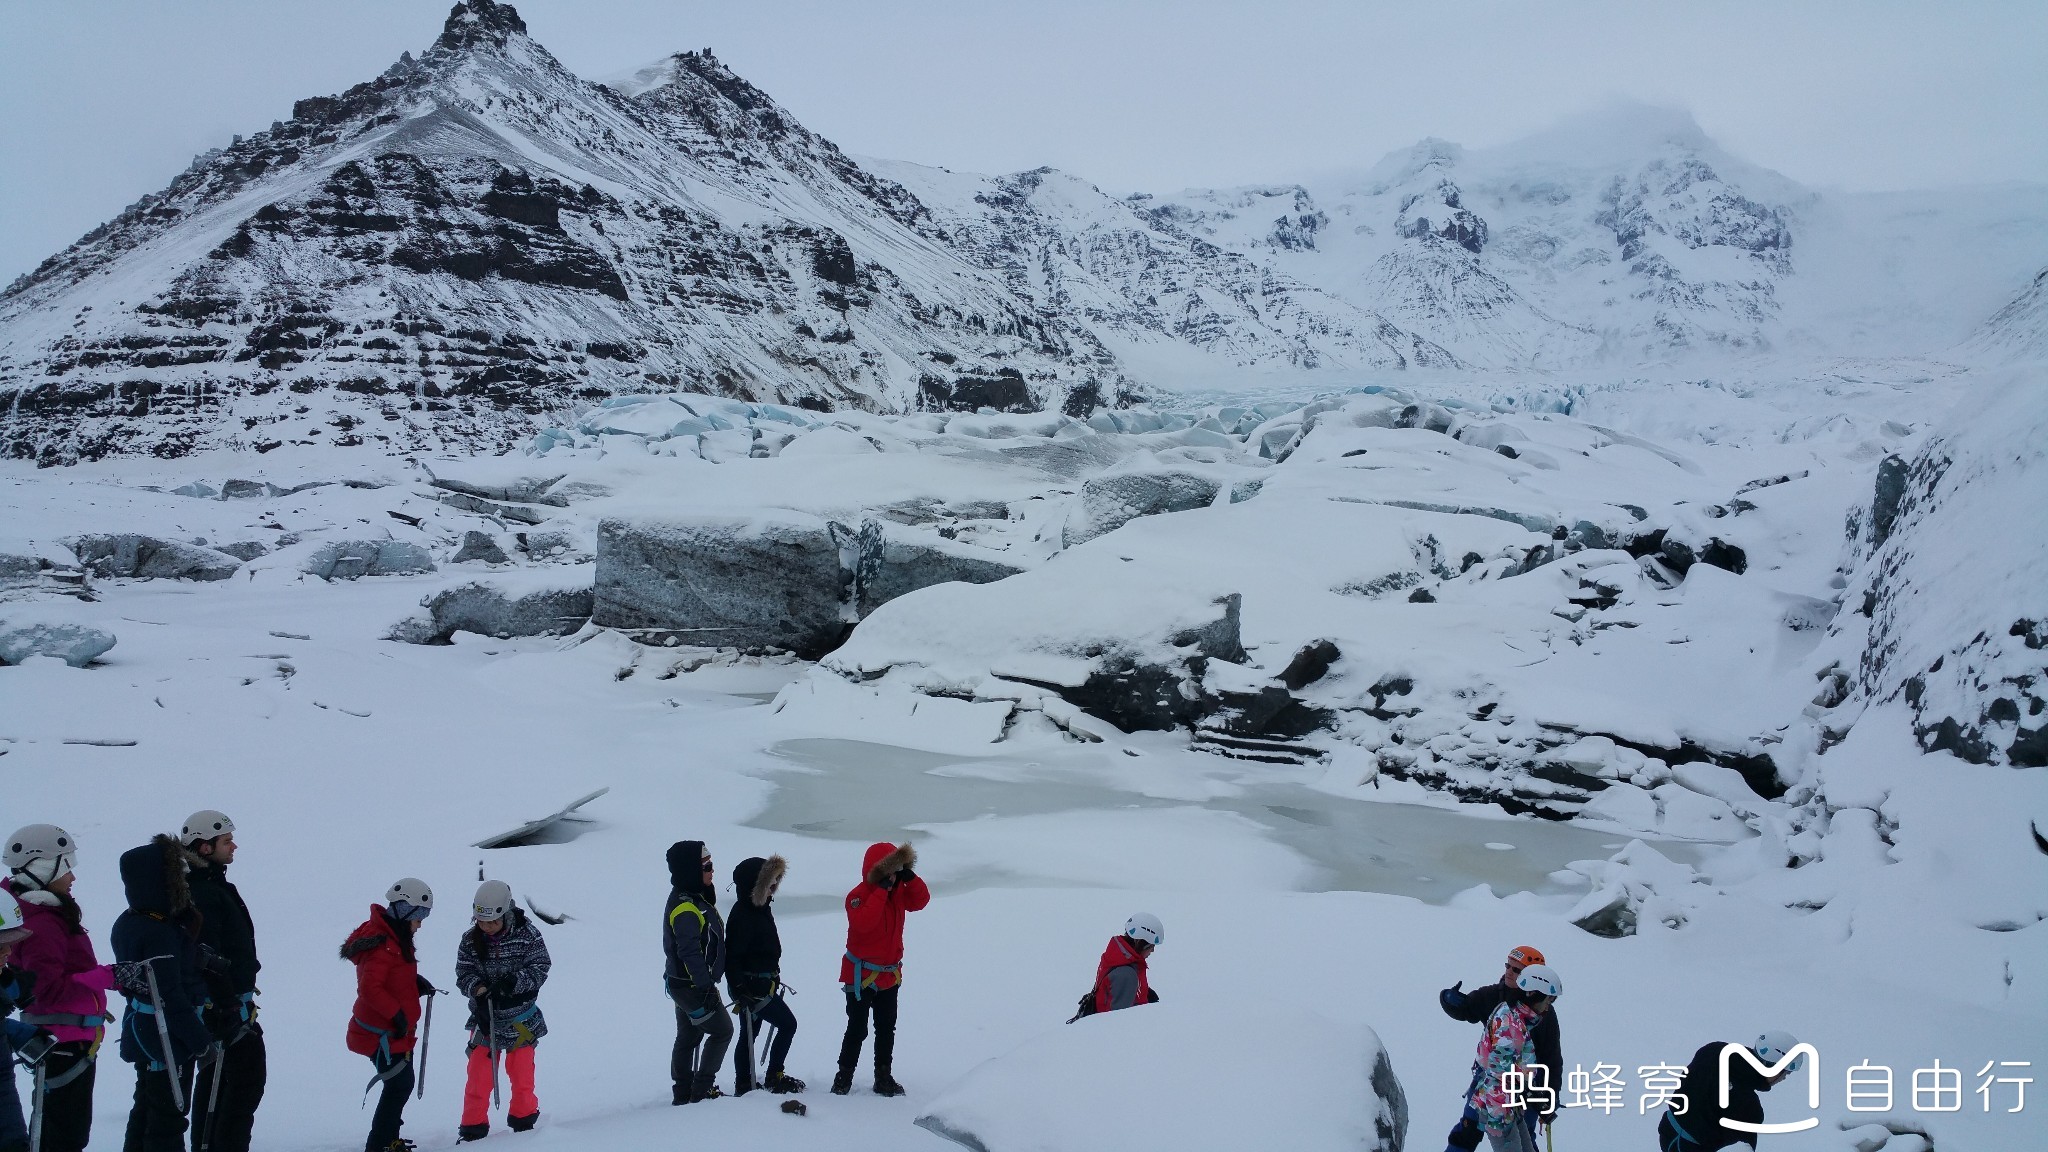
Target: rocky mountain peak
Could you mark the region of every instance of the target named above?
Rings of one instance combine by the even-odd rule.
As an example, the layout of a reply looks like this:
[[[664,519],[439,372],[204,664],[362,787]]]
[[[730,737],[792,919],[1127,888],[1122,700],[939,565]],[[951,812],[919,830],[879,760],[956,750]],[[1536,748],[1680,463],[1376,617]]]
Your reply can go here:
[[[512,36],[524,36],[528,33],[525,23],[513,6],[490,0],[463,0],[452,7],[435,47],[441,50],[455,52],[481,47],[501,49]]]

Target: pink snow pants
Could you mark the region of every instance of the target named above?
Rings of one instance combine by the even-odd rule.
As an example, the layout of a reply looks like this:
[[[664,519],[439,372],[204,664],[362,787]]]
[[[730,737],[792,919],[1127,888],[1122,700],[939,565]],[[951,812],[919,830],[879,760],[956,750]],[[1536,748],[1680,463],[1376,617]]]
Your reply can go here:
[[[529,1045],[503,1051],[502,1057],[511,1085],[508,1118],[523,1118],[538,1114],[538,1100],[534,1089],[535,1067],[535,1046]],[[490,1054],[488,1047],[477,1047],[469,1053],[461,1125],[488,1125],[493,1077]]]

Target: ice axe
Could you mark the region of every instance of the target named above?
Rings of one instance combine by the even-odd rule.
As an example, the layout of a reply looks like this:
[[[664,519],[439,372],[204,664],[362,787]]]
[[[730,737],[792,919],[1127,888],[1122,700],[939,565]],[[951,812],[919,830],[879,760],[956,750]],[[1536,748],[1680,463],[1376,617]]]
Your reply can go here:
[[[171,1040],[170,1030],[154,966],[156,960],[175,958],[166,955],[152,958],[143,962],[152,1011],[161,1045],[160,1053],[165,1064],[169,1089],[175,1108],[183,1115],[187,1110]]]
[[[225,1072],[225,1047],[217,1041],[213,1047],[214,1057],[205,1120],[197,1152],[209,1152],[217,1125],[218,1103],[221,1085]]]
[[[40,1146],[43,1124],[46,1094],[46,1078],[44,1066],[40,1062],[35,1066],[33,1075],[32,1110],[29,1135],[29,1152],[40,1152]]]
[[[442,994],[440,989],[434,989],[425,996],[425,1004],[422,1023],[419,1034],[418,1050],[419,1054],[416,1064],[417,1076],[416,1099],[423,1099],[426,1079],[428,1049],[430,1040],[433,1008],[435,996]]]
[[[499,1072],[499,1053],[495,1033],[495,1011],[492,999],[487,994],[483,999],[485,1013],[483,1022],[486,1030],[492,1076],[492,1109],[500,1108],[501,1103]]]

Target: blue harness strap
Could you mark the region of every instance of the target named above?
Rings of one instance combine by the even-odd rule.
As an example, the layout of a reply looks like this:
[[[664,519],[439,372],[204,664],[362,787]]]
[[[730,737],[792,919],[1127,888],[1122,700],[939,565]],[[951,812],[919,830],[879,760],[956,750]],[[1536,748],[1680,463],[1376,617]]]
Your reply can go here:
[[[844,957],[852,964],[855,974],[855,980],[852,987],[862,989],[875,987],[879,975],[886,972],[895,976],[899,984],[901,980],[901,963],[886,965],[873,964],[862,959],[847,951]]]

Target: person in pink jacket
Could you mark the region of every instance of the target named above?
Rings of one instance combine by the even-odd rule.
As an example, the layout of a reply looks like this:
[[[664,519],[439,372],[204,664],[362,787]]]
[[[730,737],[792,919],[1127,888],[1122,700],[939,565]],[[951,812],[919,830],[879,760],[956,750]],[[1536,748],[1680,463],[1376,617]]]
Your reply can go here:
[[[51,1031],[57,1043],[46,1058],[44,1107],[41,1140],[42,1152],[82,1152],[90,1138],[96,1056],[107,1022],[107,992],[118,987],[112,967],[98,962],[78,905],[71,897],[76,841],[61,828],[41,823],[17,830],[0,848],[9,875],[1,884],[19,901],[30,936],[15,946],[11,965],[32,977],[32,985],[20,1008],[20,1020]]]

